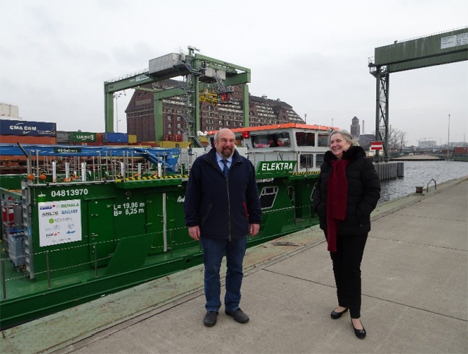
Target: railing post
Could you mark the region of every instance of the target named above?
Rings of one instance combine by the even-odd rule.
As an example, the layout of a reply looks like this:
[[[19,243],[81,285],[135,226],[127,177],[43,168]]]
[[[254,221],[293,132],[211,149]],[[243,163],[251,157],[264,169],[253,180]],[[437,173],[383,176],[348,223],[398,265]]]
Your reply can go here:
[[[48,288],[50,291],[51,287],[50,270],[49,256],[49,252],[47,249],[46,254],[46,260],[47,272],[47,276]]]
[[[429,186],[432,181],[434,181],[435,187],[435,191],[437,188],[437,184],[435,180],[436,179],[431,179],[428,183],[426,187],[426,191],[428,194],[429,188]]]
[[[94,260],[95,276],[96,279],[98,277],[97,270],[97,251],[96,244],[93,245]]]
[[[6,288],[6,282],[5,271],[5,267],[4,263],[5,259],[1,259],[1,266],[2,282],[3,296],[3,300],[5,300],[7,299]]]

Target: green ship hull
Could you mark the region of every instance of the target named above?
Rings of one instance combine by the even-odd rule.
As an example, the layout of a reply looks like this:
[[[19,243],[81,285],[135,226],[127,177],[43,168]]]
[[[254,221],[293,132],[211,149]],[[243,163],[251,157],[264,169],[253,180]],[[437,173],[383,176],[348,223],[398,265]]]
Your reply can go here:
[[[202,263],[202,253],[199,243],[190,238],[184,223],[183,202],[191,164],[197,155],[196,151],[180,152],[172,172],[156,160],[151,163],[142,162],[143,168],[131,170],[138,160],[135,152],[133,163],[124,153],[121,157],[113,150],[113,160],[80,155],[79,159],[87,159],[88,167],[74,172],[79,176],[74,180],[67,168],[67,172],[44,169],[53,160],[60,160],[56,154],[51,160],[37,161],[35,173],[34,161],[30,162],[28,174],[0,176],[3,212],[1,258],[0,327],[4,329],[87,302]],[[270,150],[265,147],[247,150],[247,155],[256,167],[258,188],[262,209],[262,221],[259,234],[247,240],[250,247],[316,225],[318,220],[312,209],[312,193],[318,173],[319,160],[327,148],[314,146],[302,149],[295,140],[297,132],[327,135],[317,127],[289,125],[284,127],[265,128],[267,132],[278,131],[289,132],[290,144]],[[127,168],[110,168],[111,162]],[[83,166],[81,161],[76,161],[76,166]]]

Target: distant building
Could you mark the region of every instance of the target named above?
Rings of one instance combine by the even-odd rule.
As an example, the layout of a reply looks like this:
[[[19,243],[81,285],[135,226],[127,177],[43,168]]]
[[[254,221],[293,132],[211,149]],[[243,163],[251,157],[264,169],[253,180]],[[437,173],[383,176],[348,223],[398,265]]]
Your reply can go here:
[[[19,120],[19,110],[18,106],[13,105],[5,103],[0,103],[0,118],[13,119]]]
[[[373,134],[361,134],[359,138],[359,145],[364,148],[363,149],[367,151],[370,149],[371,143],[371,142],[375,141],[375,135]]]
[[[364,134],[364,125],[362,134],[360,133],[361,129],[360,122],[359,124],[359,120],[356,116],[352,118],[352,123],[350,127],[350,133],[353,137],[353,138],[357,140],[359,144],[363,149],[367,151],[370,149],[371,143],[373,141],[375,141],[375,135],[373,134]]]
[[[352,123],[350,128],[350,132],[354,139],[359,139],[360,135],[360,128],[359,119],[355,116],[356,117],[352,118]]]
[[[239,128],[243,126],[242,96],[242,86],[237,85],[227,101],[219,102],[208,97],[200,103],[200,117],[201,131],[217,130],[223,128]],[[126,109],[127,119],[127,133],[137,135],[138,142],[153,141],[155,136],[153,93],[136,89]],[[303,119],[297,114],[289,104],[278,99],[273,100],[264,95],[260,97],[249,95],[250,126],[256,126],[285,123],[306,123]],[[186,131],[186,122],[184,116],[187,111],[187,105],[183,96],[175,96],[163,100],[163,135],[166,140],[174,140],[173,136],[177,136],[177,141]],[[166,89],[179,86],[181,82],[174,80],[165,80],[145,87],[156,89]]]
[[[433,140],[425,140],[423,141],[419,141],[418,144],[418,148],[433,148],[437,146],[437,141]]]

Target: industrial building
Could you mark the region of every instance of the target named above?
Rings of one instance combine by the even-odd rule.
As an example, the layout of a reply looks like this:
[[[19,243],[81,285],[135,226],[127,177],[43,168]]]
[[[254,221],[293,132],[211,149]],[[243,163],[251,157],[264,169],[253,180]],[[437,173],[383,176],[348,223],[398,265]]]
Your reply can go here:
[[[220,99],[211,95],[207,92],[200,95],[200,115],[201,131],[207,131],[225,128],[238,128],[243,127],[242,96],[242,85],[232,85],[233,90]],[[153,141],[155,136],[154,115],[154,104],[153,95],[150,91],[136,89],[126,109],[127,121],[127,133],[137,135],[138,142]],[[259,96],[249,95],[249,110],[250,126],[258,126],[279,123],[306,123],[294,110],[292,106],[278,99],[270,99],[266,96]],[[174,96],[163,100],[163,132],[164,140],[181,141],[186,139],[186,122],[185,118],[186,104],[183,100],[183,96]],[[144,86],[145,88],[161,90],[180,86],[179,81],[170,79]]]

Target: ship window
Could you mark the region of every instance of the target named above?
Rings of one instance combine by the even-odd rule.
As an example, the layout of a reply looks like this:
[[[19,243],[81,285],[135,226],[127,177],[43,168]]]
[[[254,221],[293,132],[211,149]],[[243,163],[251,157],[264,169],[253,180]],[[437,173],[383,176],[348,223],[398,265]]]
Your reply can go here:
[[[251,134],[251,141],[253,148],[279,147],[290,147],[290,142],[289,133],[285,132],[281,133],[263,133]]]
[[[316,154],[316,167],[319,168],[322,164],[324,160],[324,154]]]
[[[276,197],[278,193],[279,189],[277,186],[268,186],[270,187],[265,187],[261,189],[260,196],[260,201],[262,209],[268,209],[273,207]]]
[[[318,146],[323,147],[328,147],[329,143],[328,142],[328,134],[318,134]]]
[[[298,147],[299,146],[314,146],[315,144],[315,133],[296,132],[296,138]]]
[[[308,169],[313,168],[313,154],[301,154],[300,157],[300,168],[303,168]]]

